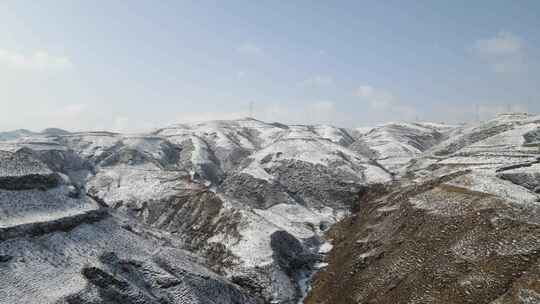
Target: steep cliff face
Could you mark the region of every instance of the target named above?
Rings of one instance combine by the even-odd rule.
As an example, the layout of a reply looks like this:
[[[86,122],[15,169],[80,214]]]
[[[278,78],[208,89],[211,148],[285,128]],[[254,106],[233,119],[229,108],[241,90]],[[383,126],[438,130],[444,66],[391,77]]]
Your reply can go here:
[[[334,226],[328,236],[333,239],[334,248],[327,259],[328,267],[315,277],[312,291],[305,303],[534,303],[540,302],[540,227],[540,196],[536,193],[538,164],[540,153],[537,144],[531,144],[531,133],[540,127],[537,121],[525,116],[502,116],[474,127],[461,130],[459,134],[432,148],[411,162],[404,178],[395,185],[375,189],[361,199],[359,212]]]

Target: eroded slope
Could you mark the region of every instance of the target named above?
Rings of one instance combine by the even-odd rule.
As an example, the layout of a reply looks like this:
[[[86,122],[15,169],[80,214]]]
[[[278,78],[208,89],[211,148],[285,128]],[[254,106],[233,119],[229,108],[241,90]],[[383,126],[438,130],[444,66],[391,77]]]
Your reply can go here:
[[[540,128],[538,120],[522,115],[505,115],[474,127],[462,129],[460,133],[428,151],[410,164],[404,178],[395,185],[371,189],[360,201],[359,212],[336,225],[329,234],[334,246],[327,261],[330,266],[316,276],[312,291],[305,303],[540,303],[540,197],[537,192],[540,145],[535,134]]]

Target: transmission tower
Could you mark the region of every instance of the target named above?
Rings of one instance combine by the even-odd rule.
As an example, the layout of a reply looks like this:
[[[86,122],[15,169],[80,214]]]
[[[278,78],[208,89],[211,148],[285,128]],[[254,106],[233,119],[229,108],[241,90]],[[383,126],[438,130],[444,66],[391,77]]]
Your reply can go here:
[[[254,103],[252,100],[249,104],[249,116],[250,118],[254,118]]]

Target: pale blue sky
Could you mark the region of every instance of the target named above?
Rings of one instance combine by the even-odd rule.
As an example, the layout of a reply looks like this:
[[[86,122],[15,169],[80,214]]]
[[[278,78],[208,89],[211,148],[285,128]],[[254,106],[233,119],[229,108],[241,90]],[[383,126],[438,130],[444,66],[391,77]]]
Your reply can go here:
[[[178,122],[247,116],[249,101],[255,102],[255,117],[265,120],[299,123],[329,123],[349,127],[369,125],[386,121],[421,120],[456,122],[474,120],[476,104],[483,119],[507,109],[540,113],[540,1],[168,1],[39,1],[9,0],[0,2],[0,104],[0,130],[20,128],[40,129],[53,126],[71,129],[109,129],[135,131]]]

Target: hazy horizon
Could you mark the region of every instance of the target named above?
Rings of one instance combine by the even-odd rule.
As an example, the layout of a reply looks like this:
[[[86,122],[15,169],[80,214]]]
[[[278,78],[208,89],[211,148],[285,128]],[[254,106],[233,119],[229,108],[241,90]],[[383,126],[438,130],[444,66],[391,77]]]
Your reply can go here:
[[[0,30],[0,101],[0,131],[23,129],[38,131],[52,127],[74,131],[101,130],[136,132],[178,123],[219,119],[234,119],[248,116],[253,103],[253,117],[264,121],[303,124],[328,124],[344,127],[370,126],[390,121],[424,121],[454,123],[485,120],[507,110],[540,114],[540,20],[537,16],[540,6],[538,1],[474,1],[431,2],[413,1],[406,4],[395,1],[348,1],[326,2],[296,1],[291,3],[236,1],[164,1],[157,3],[146,1],[57,1],[53,2],[7,1],[0,4],[0,16],[4,25]]]

